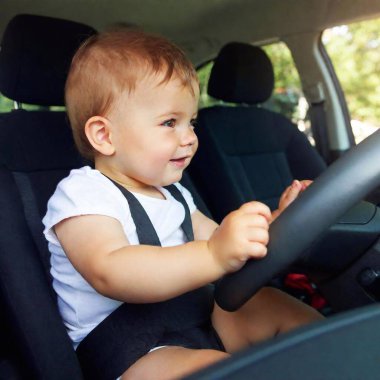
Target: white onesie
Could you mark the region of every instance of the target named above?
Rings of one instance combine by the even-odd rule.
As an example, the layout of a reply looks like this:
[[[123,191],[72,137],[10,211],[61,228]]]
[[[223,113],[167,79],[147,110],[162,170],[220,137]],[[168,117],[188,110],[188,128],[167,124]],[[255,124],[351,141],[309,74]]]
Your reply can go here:
[[[53,279],[53,286],[58,296],[58,306],[69,335],[73,343],[75,349],[83,338],[114,310],[122,303],[103,296],[95,291],[83,277],[77,272],[68,259],[61,246],[54,231],[54,226],[64,219],[75,216],[95,214],[112,217],[118,220],[122,226],[130,244],[139,244],[134,223],[132,219],[127,201],[118,188],[107,178],[98,171],[87,166],[79,169],[72,170],[69,176],[64,179],[59,183],[55,192],[48,202],[48,209],[43,221],[45,228],[44,233],[49,245],[49,249],[51,253],[51,272]],[[173,246],[183,244],[186,238],[181,228],[185,215],[184,207],[164,188],[158,188],[167,199],[157,199],[137,193],[133,193],[147,213],[156,231],[162,246]],[[191,214],[196,210],[191,194],[181,184],[176,184],[188,204]]]

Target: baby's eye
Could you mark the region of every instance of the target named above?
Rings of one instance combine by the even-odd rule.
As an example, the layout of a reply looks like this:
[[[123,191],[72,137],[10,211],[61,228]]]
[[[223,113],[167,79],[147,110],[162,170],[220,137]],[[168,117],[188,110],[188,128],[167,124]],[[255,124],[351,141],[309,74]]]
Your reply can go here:
[[[168,120],[167,120],[160,124],[163,126],[169,127],[173,128],[175,126],[176,122],[177,121],[173,118]]]
[[[191,119],[190,124],[193,128],[197,127],[198,125],[198,121],[195,117],[194,119]]]

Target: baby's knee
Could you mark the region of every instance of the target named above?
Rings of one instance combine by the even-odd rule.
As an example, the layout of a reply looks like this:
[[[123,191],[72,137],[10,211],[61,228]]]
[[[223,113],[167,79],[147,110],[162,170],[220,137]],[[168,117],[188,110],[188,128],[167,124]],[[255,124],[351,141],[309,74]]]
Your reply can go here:
[[[209,349],[187,349],[180,347],[167,347],[151,352],[139,360],[126,371],[121,378],[121,380],[152,380],[150,379],[170,380],[177,379],[202,369],[230,356],[225,352]]]
[[[199,368],[208,366],[219,361],[226,359],[231,355],[226,352],[209,349],[203,349],[201,350],[195,350],[194,354],[194,358],[195,364],[199,365]]]
[[[194,349],[189,351],[180,365],[184,371],[183,375],[187,375],[198,371],[208,367],[231,356],[226,352],[210,349]],[[177,375],[172,378],[177,379]],[[172,379],[171,377],[168,378]],[[178,376],[179,377],[183,376]]]
[[[323,319],[323,317],[320,313],[310,306],[304,303],[292,296],[277,289],[273,288],[266,288],[264,291],[267,298],[269,298],[275,301],[277,306],[278,315],[281,315],[281,319],[284,325],[288,325],[289,328],[297,327],[306,324]]]

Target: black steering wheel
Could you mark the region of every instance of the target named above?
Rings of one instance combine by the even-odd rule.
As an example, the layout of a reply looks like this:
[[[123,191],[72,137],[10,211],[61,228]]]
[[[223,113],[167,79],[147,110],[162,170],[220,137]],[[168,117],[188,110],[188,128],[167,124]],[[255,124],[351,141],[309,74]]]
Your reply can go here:
[[[219,306],[228,311],[234,311],[240,307],[275,276],[295,262],[310,245],[348,210],[380,184],[380,129],[351,150],[333,164],[272,223],[270,227],[270,239],[267,256],[260,260],[251,260],[239,271],[226,276],[216,285],[215,298]]]

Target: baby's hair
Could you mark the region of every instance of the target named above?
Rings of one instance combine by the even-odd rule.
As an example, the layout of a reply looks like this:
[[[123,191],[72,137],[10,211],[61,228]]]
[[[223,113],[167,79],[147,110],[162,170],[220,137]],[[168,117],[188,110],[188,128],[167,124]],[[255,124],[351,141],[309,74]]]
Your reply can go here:
[[[162,83],[166,83],[174,76],[180,80],[183,86],[194,92],[194,82],[198,81],[196,71],[181,49],[166,39],[162,37],[146,33],[136,28],[118,26],[112,29],[92,36],[83,43],[76,53],[72,61],[65,88],[65,102],[75,142],[80,153],[86,158],[93,160],[94,151],[85,134],[84,127],[88,119],[94,116],[106,116],[123,93],[127,92],[131,93],[135,88],[138,80],[148,75],[163,73]]]

